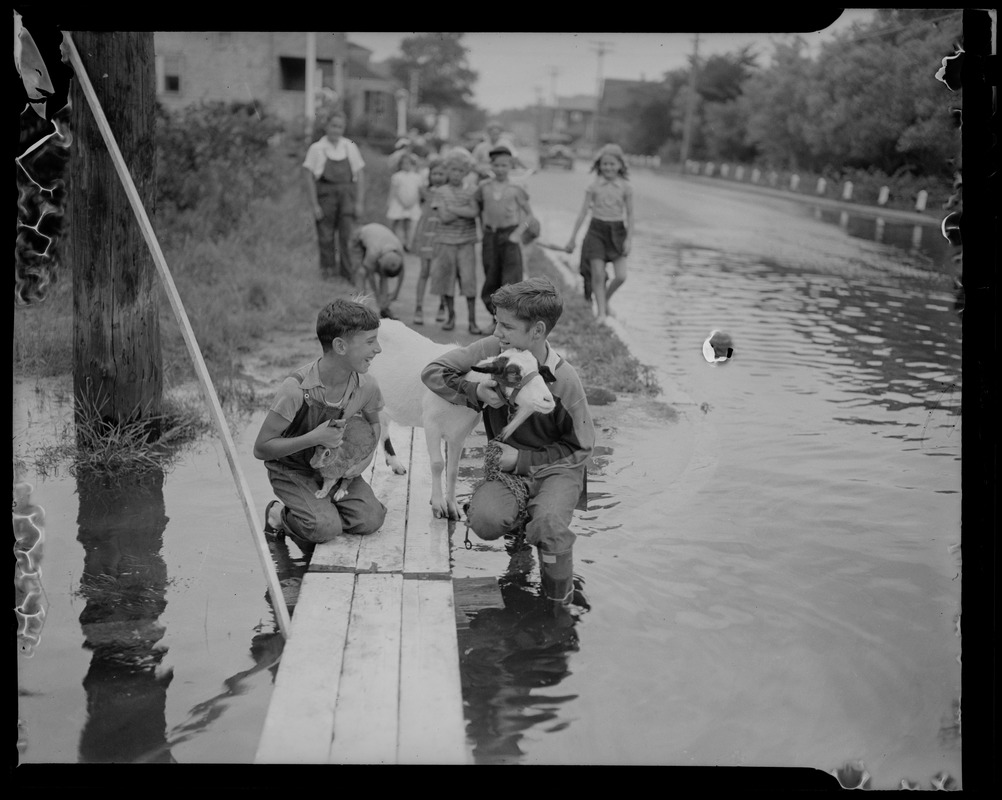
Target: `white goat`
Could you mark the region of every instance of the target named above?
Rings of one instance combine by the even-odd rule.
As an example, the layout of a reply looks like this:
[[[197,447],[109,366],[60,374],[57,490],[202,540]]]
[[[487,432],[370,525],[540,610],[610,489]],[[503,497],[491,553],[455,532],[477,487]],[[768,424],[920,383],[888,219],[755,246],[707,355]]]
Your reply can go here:
[[[379,330],[379,340],[383,351],[372,362],[369,373],[377,378],[386,404],[381,419],[381,441],[388,465],[399,475],[406,471],[388,445],[388,419],[402,426],[424,429],[431,467],[432,481],[431,505],[435,517],[460,518],[456,490],[459,465],[466,439],[476,425],[479,413],[471,408],[451,403],[428,389],[421,380],[421,373],[425,366],[457,346],[450,344],[439,344],[412,330],[398,320],[382,319]],[[464,377],[468,380],[482,382],[491,378],[517,408],[516,413],[498,437],[504,440],[532,413],[551,413],[556,405],[543,377],[550,370],[540,365],[529,351],[509,349],[494,358],[482,360]],[[443,469],[446,475],[447,485],[443,495],[442,478]]]

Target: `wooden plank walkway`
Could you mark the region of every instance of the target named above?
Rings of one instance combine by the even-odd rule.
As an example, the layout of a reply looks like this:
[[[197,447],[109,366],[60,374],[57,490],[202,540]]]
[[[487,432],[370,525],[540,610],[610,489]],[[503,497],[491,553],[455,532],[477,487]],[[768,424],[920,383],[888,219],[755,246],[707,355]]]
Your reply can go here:
[[[435,519],[429,505],[431,474],[422,431],[408,430],[396,448],[408,474],[395,476],[378,453],[368,479],[388,512],[379,532],[366,536],[344,535],[316,547],[302,584],[255,759],[256,763],[408,764],[472,764],[466,743],[447,520]]]

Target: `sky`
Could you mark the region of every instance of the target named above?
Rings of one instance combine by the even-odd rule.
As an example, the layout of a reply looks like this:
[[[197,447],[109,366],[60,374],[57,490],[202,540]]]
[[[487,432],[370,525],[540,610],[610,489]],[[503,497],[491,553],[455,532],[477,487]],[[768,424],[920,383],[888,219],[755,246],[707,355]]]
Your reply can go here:
[[[633,80],[659,80],[663,73],[687,66],[695,44],[694,33],[548,32],[465,32],[461,41],[468,50],[468,66],[480,74],[474,88],[474,103],[492,113],[542,103],[552,104],[554,96],[595,95],[600,77]],[[787,40],[791,33],[699,33],[699,57],[732,52],[750,43],[762,56],[760,63],[771,53],[773,42]],[[348,40],[373,50],[371,59],[376,62],[398,54],[401,40],[415,34],[411,32],[348,32]],[[801,33],[810,45],[818,45],[835,32],[849,27],[853,21],[869,19],[874,11],[866,9],[846,9],[835,23],[822,31]]]

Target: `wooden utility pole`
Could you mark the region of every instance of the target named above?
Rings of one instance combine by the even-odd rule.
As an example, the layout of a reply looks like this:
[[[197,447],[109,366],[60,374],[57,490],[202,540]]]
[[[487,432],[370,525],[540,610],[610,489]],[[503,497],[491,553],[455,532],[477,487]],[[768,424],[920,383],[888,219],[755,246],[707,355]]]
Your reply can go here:
[[[683,172],[690,152],[697,92],[696,91],[697,82],[699,33],[695,34],[694,49],[690,71],[689,89],[688,93],[686,117],[680,156],[680,160]]]
[[[163,382],[157,286],[153,260],[78,80],[71,84],[73,145],[71,151],[67,201],[67,260],[72,272],[74,307],[73,338],[73,382],[78,411],[93,408],[104,422],[146,419],[157,420],[161,415]],[[153,32],[77,32],[73,34],[82,62],[96,79],[95,89],[145,207],[153,208],[155,184],[154,128],[156,96]]]

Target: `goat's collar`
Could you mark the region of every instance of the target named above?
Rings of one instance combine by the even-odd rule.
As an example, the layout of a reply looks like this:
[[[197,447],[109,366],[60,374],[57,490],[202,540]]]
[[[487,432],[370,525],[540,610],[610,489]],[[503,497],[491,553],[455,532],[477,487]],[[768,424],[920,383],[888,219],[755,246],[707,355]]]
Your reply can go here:
[[[521,390],[539,374],[539,370],[535,370],[524,375],[517,385],[513,386],[510,395],[505,393],[502,389],[502,384],[498,383],[497,388],[499,393],[504,399],[509,406],[514,406],[516,397]]]

